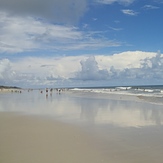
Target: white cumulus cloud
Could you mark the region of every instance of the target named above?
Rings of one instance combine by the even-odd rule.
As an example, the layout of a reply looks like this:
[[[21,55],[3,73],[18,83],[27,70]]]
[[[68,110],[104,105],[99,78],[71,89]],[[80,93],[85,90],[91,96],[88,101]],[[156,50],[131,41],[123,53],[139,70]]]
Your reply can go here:
[[[18,60],[0,59],[0,79],[1,83],[6,83],[15,86],[28,87],[51,86],[55,87],[60,86],[93,86],[91,85],[97,86],[105,84],[106,85],[123,85],[152,84],[161,84],[163,77],[163,55],[160,53],[136,51],[128,52],[121,53],[112,55],[99,55],[89,56],[85,55],[79,56],[46,57],[25,57]]]
[[[8,59],[4,59],[0,60],[0,83],[4,84],[8,84],[8,82],[11,82],[15,75],[15,72],[12,70],[11,63]]]
[[[102,70],[99,69],[98,64],[96,61],[94,56],[90,56],[92,57],[87,58],[89,59],[83,60],[80,62],[81,66],[81,71],[79,71],[76,75],[76,79],[83,80],[106,80],[108,77],[108,71],[104,69]]]

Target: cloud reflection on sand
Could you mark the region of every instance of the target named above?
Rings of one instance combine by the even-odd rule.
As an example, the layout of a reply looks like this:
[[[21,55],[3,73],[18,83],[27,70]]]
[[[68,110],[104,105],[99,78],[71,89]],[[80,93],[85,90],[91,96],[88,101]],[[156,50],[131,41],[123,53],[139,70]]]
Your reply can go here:
[[[70,94],[64,93],[59,94],[55,92],[50,96],[46,97],[38,91],[31,92],[24,92],[21,94],[16,93],[0,94],[0,111],[17,112],[38,115],[49,116],[59,120],[72,122],[83,123],[87,123],[97,125],[99,124],[104,125],[109,125],[107,124],[115,125],[121,127],[141,127],[159,125],[163,125],[163,111],[161,106],[147,103],[132,101],[107,99],[86,97],[82,96],[78,97]]]

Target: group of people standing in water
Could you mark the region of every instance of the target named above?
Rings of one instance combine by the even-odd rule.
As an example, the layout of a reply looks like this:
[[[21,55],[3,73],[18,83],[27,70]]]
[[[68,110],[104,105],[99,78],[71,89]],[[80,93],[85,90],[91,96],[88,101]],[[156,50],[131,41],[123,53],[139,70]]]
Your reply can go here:
[[[62,89],[56,88],[55,89],[51,88],[48,89],[48,88],[45,89],[46,97],[48,97],[49,93],[51,97],[54,90],[55,91],[59,94],[66,89]],[[40,93],[43,93],[43,90],[40,90]]]

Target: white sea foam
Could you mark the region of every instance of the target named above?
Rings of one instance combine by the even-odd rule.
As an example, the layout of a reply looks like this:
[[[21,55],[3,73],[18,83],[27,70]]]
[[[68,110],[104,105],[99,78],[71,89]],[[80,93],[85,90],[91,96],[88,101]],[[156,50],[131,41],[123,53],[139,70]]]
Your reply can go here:
[[[137,96],[158,97],[163,97],[163,91],[162,89],[148,88],[143,88],[127,87],[114,87],[112,88],[75,88],[70,90],[75,91],[87,92],[102,93],[106,93],[104,94],[109,93],[109,94],[113,93],[116,94],[133,95]]]
[[[146,92],[154,92],[154,90],[148,89],[143,90]]]
[[[128,90],[132,88],[133,87],[116,87],[117,89],[122,90]]]

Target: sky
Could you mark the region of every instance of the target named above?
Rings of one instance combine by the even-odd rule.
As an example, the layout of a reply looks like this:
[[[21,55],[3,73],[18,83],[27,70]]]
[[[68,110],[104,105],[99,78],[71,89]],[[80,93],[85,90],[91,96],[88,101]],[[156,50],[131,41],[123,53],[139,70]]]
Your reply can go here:
[[[0,0],[0,85],[16,86],[24,88],[62,87],[119,86],[146,85],[163,85],[163,39],[162,35],[163,23],[163,0],[71,0],[48,0],[44,1],[36,0]]]

